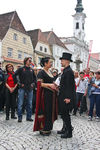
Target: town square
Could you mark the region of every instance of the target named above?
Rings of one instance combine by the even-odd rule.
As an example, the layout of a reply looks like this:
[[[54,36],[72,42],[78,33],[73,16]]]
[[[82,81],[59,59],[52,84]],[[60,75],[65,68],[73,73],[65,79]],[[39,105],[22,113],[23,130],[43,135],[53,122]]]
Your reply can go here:
[[[99,22],[99,9],[100,3],[94,0],[90,1],[80,0],[29,0],[31,1],[25,0],[8,0],[10,1],[1,0],[0,9],[0,150],[100,150],[100,54],[99,29],[100,25]]]

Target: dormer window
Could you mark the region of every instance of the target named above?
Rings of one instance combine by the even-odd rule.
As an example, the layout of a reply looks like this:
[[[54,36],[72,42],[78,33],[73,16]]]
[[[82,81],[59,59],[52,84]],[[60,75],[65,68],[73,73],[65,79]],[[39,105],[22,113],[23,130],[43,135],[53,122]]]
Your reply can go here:
[[[17,41],[18,39],[18,37],[16,33],[14,33],[13,38],[13,39]]]

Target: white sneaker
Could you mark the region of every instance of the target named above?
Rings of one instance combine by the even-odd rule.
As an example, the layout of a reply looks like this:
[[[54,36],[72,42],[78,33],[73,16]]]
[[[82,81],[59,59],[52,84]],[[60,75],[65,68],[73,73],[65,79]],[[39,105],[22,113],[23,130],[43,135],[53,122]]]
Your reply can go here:
[[[90,116],[89,115],[88,121],[92,121],[92,117]]]
[[[98,121],[99,123],[100,119],[97,115],[96,120],[97,123]]]

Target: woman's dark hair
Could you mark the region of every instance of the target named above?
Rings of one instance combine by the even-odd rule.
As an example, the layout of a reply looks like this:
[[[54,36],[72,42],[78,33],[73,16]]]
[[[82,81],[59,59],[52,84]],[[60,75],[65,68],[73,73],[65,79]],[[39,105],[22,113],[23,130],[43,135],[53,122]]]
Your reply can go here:
[[[40,63],[41,67],[44,67],[45,65],[46,62],[47,64],[50,59],[50,57],[45,57],[43,58],[42,58]]]
[[[82,71],[78,74],[84,74],[84,72]]]
[[[27,61],[29,58],[33,59],[31,57],[28,57],[24,58],[24,64],[25,66]]]
[[[14,68],[12,64],[8,64],[4,67],[6,68],[6,72],[8,72],[8,67],[11,66],[12,66],[12,67],[14,71]]]

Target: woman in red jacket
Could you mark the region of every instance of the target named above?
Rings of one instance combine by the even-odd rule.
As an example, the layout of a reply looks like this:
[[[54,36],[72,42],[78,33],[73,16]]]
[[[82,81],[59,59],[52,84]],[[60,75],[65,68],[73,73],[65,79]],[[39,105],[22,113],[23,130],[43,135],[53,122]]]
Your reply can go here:
[[[7,74],[5,76],[5,84],[6,88],[5,91],[6,95],[5,93],[6,99],[6,120],[9,120],[9,111],[11,107],[11,118],[13,119],[17,119],[17,117],[15,117],[15,113],[16,101],[16,90],[15,90],[17,86],[17,81],[15,77],[13,77],[14,71],[13,72],[14,68],[12,64],[7,64],[6,67]]]

